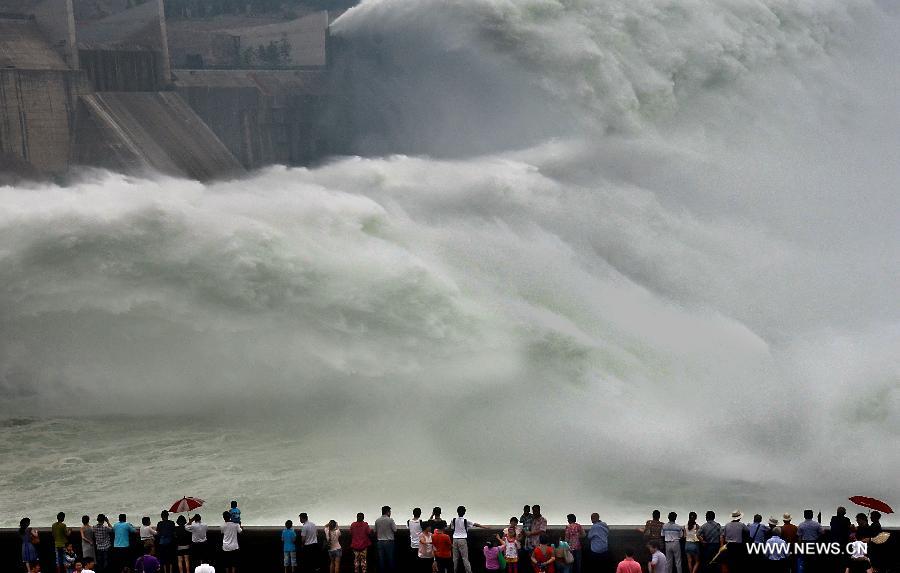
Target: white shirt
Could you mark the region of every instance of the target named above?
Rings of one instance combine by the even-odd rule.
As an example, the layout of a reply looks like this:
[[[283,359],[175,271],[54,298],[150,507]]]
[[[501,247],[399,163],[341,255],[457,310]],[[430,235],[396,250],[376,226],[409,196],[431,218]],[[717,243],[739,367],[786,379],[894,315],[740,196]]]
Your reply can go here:
[[[317,543],[317,526],[308,519],[306,523],[302,524],[300,533],[303,545],[312,545]]]
[[[151,526],[146,526],[142,525],[139,530],[140,534],[140,540],[152,539],[156,534],[156,530]]]
[[[195,568],[195,573],[215,573],[215,568],[208,564],[202,564]]]
[[[455,517],[451,523],[453,527],[453,532],[452,539],[466,539],[468,535],[466,527],[466,523],[467,521],[465,517]],[[470,527],[473,522],[469,521]]]
[[[208,526],[204,523],[192,523],[185,526],[186,530],[191,532],[192,536],[191,543],[202,543],[207,541],[207,534]]]
[[[422,532],[421,519],[412,519],[408,521],[408,527],[410,538],[410,547],[416,549],[419,547],[419,537]]]
[[[93,570],[87,569],[82,569],[82,573],[96,573]]]
[[[223,551],[234,551],[239,549],[238,539],[238,535],[242,530],[239,524],[232,522],[226,522],[222,527],[222,534],[223,538],[222,547]]]

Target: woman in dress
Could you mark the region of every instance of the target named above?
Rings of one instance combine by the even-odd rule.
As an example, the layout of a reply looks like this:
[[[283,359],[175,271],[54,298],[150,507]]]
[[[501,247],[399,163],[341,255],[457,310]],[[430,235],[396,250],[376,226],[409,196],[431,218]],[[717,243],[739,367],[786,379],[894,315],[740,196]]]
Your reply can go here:
[[[94,532],[92,527],[90,524],[90,517],[86,515],[82,517],[82,524],[80,529],[81,539],[82,558],[96,559],[95,549]]]
[[[417,570],[423,573],[431,573],[434,561],[432,525],[430,521],[423,523],[423,530],[419,537],[419,543],[417,557],[419,566]]]
[[[697,573],[700,565],[699,553],[700,549],[699,538],[699,525],[697,522],[697,516],[696,512],[690,511],[689,518],[685,530],[685,552],[687,556],[688,570],[689,573]]]
[[[325,528],[326,547],[327,547],[329,559],[329,573],[339,573],[342,554],[342,549],[340,543],[340,530],[335,520],[330,520]]]
[[[187,521],[185,515],[180,515],[176,521],[175,537],[176,551],[176,557],[179,573],[190,573],[191,569],[190,565],[191,545],[191,533],[186,529]]]
[[[531,555],[531,559],[535,573],[555,573],[555,549],[547,544],[547,540],[545,535],[539,536],[539,545],[535,547]]]
[[[34,566],[38,561],[38,557],[37,550],[35,546],[38,542],[38,534],[36,529],[30,527],[30,519],[26,517],[20,520],[19,534],[22,544],[21,556],[27,572],[32,573],[34,570]]]

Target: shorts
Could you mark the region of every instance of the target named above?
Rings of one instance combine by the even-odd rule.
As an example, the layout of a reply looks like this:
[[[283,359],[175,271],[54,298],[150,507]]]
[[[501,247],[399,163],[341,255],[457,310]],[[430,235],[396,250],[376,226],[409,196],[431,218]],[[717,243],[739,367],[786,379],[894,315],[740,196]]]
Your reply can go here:
[[[222,551],[221,563],[223,568],[233,568],[238,566],[239,556],[239,550],[227,551]]]
[[[284,567],[292,566],[295,567],[297,566],[297,556],[296,551],[283,551],[283,563]]]
[[[174,564],[176,555],[176,548],[175,543],[157,544],[157,557],[161,564]]]
[[[191,551],[191,546],[189,545],[184,545],[182,546],[177,546],[177,553],[179,556],[183,556],[190,555]]]
[[[330,550],[329,549],[328,554],[331,559],[340,559],[342,555],[342,549],[338,549]]]
[[[699,555],[699,543],[695,542],[685,542],[685,553],[693,555]]]
[[[56,566],[65,566],[65,548],[55,547],[56,555]]]

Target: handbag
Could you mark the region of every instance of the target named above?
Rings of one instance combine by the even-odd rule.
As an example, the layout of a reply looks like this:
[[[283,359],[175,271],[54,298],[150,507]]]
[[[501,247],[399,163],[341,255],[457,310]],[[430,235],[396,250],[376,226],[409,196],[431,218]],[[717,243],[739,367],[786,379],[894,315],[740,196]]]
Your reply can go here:
[[[565,563],[566,565],[570,565],[574,563],[574,556],[571,551],[569,547],[557,547],[554,552],[556,559],[561,561]]]

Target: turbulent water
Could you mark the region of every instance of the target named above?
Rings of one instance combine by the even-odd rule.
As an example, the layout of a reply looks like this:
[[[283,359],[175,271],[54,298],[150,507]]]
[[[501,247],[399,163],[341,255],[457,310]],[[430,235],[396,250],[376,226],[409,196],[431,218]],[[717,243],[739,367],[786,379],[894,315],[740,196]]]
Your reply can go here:
[[[305,509],[316,522],[349,522],[356,511],[465,503],[478,521],[502,521],[526,503],[541,503],[551,520],[597,511],[610,522],[637,522],[650,508],[778,513],[813,507],[826,512],[852,494],[892,497],[900,464],[900,188],[900,16],[892,3],[856,0],[368,0],[336,20],[333,33],[353,45],[359,155],[310,170],[272,168],[241,181],[210,184],[89,172],[71,186],[0,187],[0,521],[10,526],[23,515],[48,523],[56,513],[151,513],[184,494],[204,497],[213,513],[237,497],[250,523],[277,523]]]

